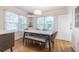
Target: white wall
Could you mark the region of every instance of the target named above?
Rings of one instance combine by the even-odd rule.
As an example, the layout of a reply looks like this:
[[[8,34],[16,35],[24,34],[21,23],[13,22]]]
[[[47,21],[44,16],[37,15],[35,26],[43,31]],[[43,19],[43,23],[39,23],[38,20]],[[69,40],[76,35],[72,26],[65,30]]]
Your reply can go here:
[[[57,38],[60,39],[66,40],[70,41],[70,25],[68,17],[68,15],[62,15],[58,17],[58,34]]]
[[[67,7],[66,6],[58,9],[55,9],[44,12],[44,15],[48,15],[49,17],[49,15],[54,16],[67,14]]]
[[[58,16],[54,16],[54,29],[53,27],[54,31],[58,31]]]
[[[23,32],[16,32],[15,35],[15,40],[17,40],[21,38],[23,38]]]
[[[70,7],[68,7],[67,11],[68,9],[68,13],[64,15],[59,15],[58,18],[58,32],[57,39],[63,39],[61,40],[71,41],[71,37],[72,33],[71,34],[72,28],[72,8]]]

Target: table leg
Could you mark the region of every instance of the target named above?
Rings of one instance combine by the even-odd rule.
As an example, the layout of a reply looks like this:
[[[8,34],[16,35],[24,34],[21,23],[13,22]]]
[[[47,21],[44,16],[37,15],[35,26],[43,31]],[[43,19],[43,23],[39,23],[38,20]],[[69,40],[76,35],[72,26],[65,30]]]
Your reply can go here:
[[[23,40],[23,45],[24,45],[25,33],[24,31]]]
[[[12,53],[13,51],[12,46],[10,49]]]
[[[51,42],[49,38],[49,52],[51,52]]]

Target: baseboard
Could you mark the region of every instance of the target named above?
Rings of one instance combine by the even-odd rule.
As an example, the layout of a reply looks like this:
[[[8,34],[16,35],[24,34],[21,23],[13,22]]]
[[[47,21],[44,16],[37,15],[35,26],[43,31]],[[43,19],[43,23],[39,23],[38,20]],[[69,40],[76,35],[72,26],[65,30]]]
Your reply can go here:
[[[18,39],[16,39],[16,41],[20,39],[24,39],[22,37]]]

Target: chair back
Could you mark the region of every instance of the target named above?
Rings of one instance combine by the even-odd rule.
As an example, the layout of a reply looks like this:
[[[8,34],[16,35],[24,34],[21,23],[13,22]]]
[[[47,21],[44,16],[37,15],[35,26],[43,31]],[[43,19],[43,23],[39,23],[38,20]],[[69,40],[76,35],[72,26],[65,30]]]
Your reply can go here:
[[[51,36],[51,40],[54,40],[56,38],[57,32],[53,33]]]

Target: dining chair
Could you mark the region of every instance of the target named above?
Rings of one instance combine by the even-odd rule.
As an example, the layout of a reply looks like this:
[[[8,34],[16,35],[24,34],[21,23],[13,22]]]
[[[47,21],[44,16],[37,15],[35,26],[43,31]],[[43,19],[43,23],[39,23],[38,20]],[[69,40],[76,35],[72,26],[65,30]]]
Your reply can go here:
[[[52,47],[54,47],[54,41],[57,35],[57,32],[55,32],[55,33],[51,35],[51,39]]]

